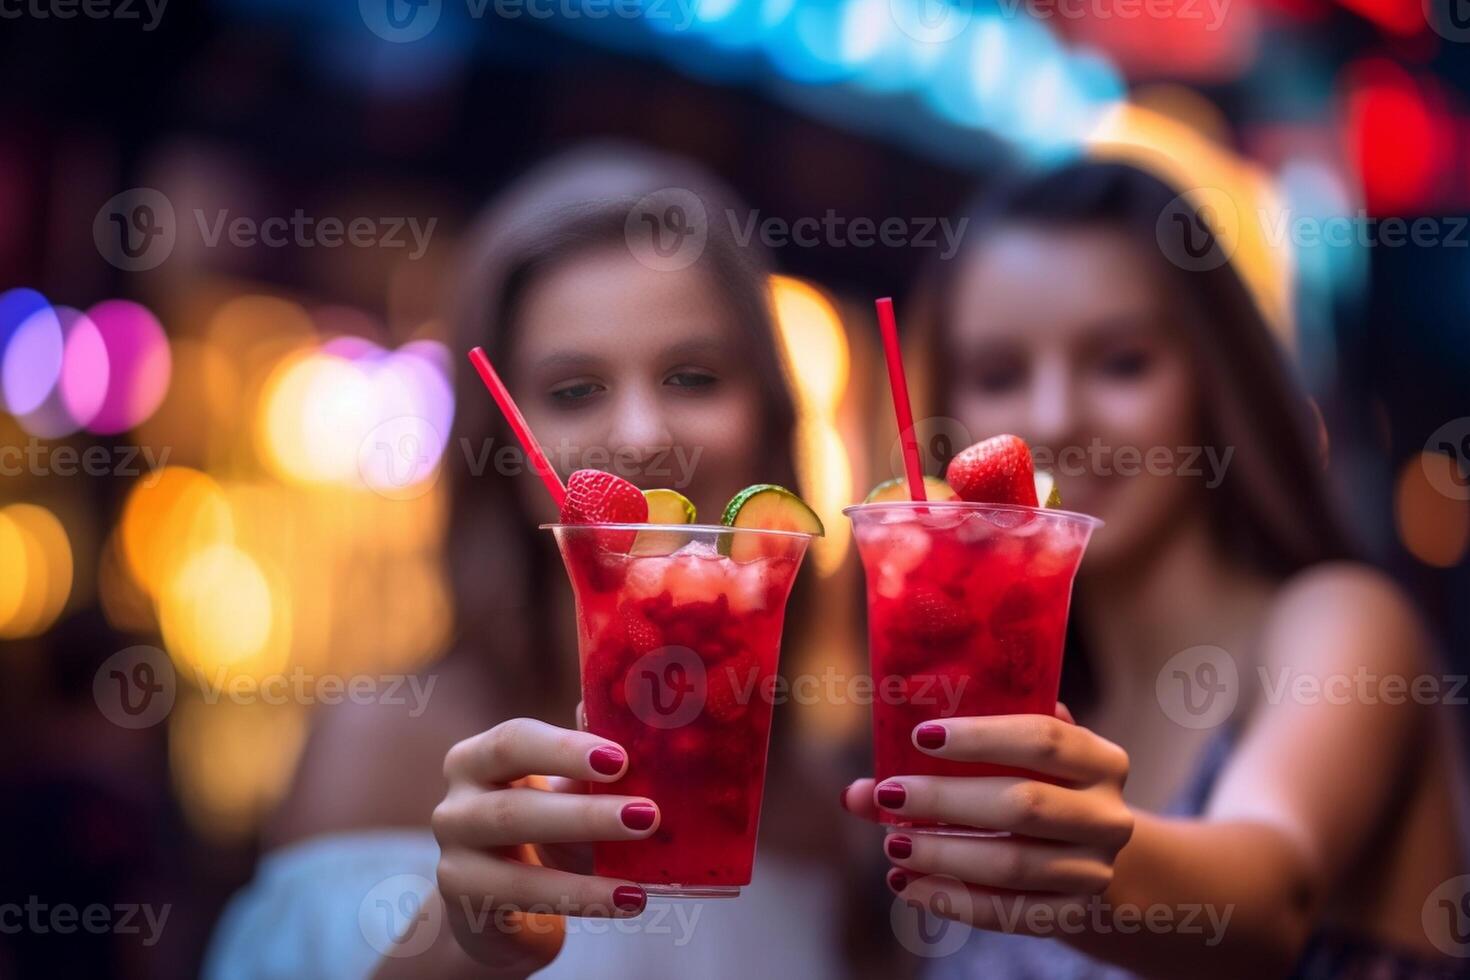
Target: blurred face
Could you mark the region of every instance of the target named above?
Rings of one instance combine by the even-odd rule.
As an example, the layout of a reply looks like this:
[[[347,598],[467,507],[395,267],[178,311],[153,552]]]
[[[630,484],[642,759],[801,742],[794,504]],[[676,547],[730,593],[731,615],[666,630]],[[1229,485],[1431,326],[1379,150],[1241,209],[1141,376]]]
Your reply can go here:
[[[641,488],[676,488],[695,503],[703,523],[715,523],[728,498],[752,481],[760,460],[762,417],[758,381],[745,350],[746,340],[723,298],[699,268],[660,272],[640,264],[625,247],[618,245],[587,251],[555,266],[528,287],[519,310],[510,366],[512,392],[555,467],[565,476],[576,468],[589,467],[617,473]],[[534,486],[541,512],[550,514],[545,496]]]
[[[1199,438],[1196,386],[1186,348],[1152,269],[1123,236],[1107,230],[1006,228],[964,258],[951,318],[957,374],[951,400],[958,417],[977,439],[1009,431],[1031,444],[1039,466],[1055,471],[1064,507],[1102,518],[1107,524],[1089,549],[1088,565],[1094,569],[1135,555],[1189,503],[1200,482],[1177,475]]]

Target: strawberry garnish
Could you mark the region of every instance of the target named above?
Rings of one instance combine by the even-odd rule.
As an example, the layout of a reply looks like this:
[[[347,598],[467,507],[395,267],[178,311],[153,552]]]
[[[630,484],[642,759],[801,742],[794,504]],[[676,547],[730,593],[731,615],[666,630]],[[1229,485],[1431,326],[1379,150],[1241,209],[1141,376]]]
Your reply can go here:
[[[642,492],[630,482],[613,474],[593,469],[581,469],[572,473],[567,482],[566,495],[561,514],[562,523],[568,524],[611,523],[646,523],[648,514],[647,502]]]
[[[712,717],[721,722],[731,722],[745,715],[752,698],[758,697],[759,663],[749,652],[743,652],[708,670],[706,686],[706,709]]]
[[[1037,506],[1033,466],[1030,452],[1025,442],[1017,436],[1006,434],[986,439],[964,450],[950,462],[946,472],[946,480],[963,501]]]
[[[973,627],[974,623],[968,611],[962,604],[939,589],[921,584],[907,591],[903,600],[904,625],[908,630],[927,641],[942,642],[953,640],[965,634]]]
[[[661,632],[647,617],[641,610],[629,603],[624,603],[621,613],[627,638],[630,646],[635,653],[641,656],[659,648],[664,645]]]

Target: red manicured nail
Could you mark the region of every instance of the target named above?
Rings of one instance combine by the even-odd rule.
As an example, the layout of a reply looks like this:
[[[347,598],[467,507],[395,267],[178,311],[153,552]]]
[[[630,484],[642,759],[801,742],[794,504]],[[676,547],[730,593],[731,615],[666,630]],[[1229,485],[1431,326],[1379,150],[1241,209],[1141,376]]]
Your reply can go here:
[[[645,905],[647,896],[642,888],[632,885],[622,885],[615,887],[613,893],[613,902],[618,909],[624,911],[641,911]]]
[[[600,746],[589,752],[589,762],[592,768],[601,775],[615,775],[621,770],[624,764],[626,757],[621,749],[611,746]]]
[[[877,788],[875,796],[878,805],[886,809],[897,809],[903,807],[906,797],[906,791],[900,784],[884,783]]]
[[[653,826],[656,818],[656,808],[648,803],[629,803],[623,807],[620,813],[621,820],[628,828],[639,831],[646,830]]]
[[[912,852],[912,839],[903,835],[895,835],[888,838],[886,842],[886,852],[892,859],[903,860],[909,858]]]
[[[915,741],[918,746],[925,749],[939,749],[945,744],[947,737],[947,731],[944,726],[932,723],[920,724],[915,733]]]
[[[891,869],[887,876],[889,887],[894,891],[900,893],[904,891],[909,881],[908,876],[898,869]]]

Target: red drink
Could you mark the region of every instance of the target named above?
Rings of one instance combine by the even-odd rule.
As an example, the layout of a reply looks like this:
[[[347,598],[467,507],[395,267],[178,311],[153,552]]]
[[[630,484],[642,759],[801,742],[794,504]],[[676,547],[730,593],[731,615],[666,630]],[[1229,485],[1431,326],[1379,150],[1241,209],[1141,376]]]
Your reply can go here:
[[[661,808],[658,832],[643,841],[594,844],[596,873],[632,880],[661,895],[733,896],[751,879],[770,729],[773,691],[786,601],[810,537],[790,532],[683,526],[560,525],[554,527],[577,602],[583,700],[589,731],[625,746],[630,758],[626,775],[613,784],[591,783],[592,793],[647,796]]]
[[[963,502],[901,503],[864,504],[847,509],[866,573],[871,667],[875,686],[873,716],[876,779],[912,774],[973,776],[1026,774],[1006,767],[938,759],[915,748],[911,735],[918,724],[940,717],[1055,713],[1071,585],[1089,536],[1098,523],[1094,518],[1056,510]],[[913,826],[912,822],[884,812],[883,822]]]

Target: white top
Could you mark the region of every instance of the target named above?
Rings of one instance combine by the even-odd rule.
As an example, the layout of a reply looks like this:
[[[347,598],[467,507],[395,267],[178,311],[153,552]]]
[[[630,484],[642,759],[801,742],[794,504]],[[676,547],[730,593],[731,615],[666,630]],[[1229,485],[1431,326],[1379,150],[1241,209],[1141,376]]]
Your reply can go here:
[[[419,905],[432,888],[439,851],[428,831],[384,830],[317,837],[274,852],[263,858],[254,880],[231,899],[212,937],[202,975],[209,980],[266,980],[270,978],[360,978],[369,976],[386,950],[410,951],[417,942],[427,945],[446,924],[440,912],[423,912]],[[753,882],[735,899],[668,899],[650,895],[644,914],[631,920],[568,918],[566,941],[559,958],[535,976],[552,980],[593,976],[659,978],[837,978],[844,975],[838,955],[839,892],[827,868],[764,856],[757,860]]]

